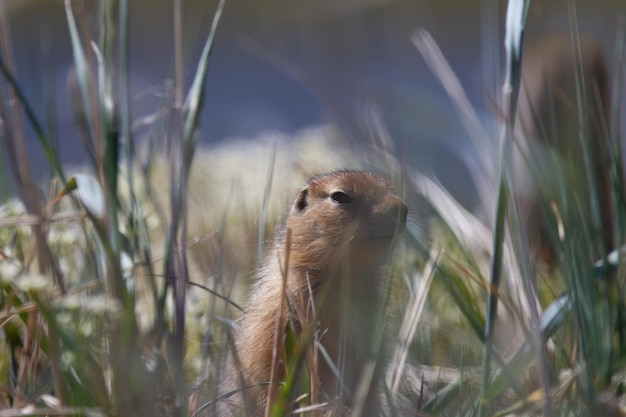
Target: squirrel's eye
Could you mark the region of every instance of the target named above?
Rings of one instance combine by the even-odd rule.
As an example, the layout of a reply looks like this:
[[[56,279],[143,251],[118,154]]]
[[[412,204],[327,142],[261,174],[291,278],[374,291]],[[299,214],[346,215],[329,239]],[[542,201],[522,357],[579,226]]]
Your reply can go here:
[[[340,191],[337,191],[332,193],[330,197],[333,202],[340,204],[348,204],[352,202],[353,201],[352,197],[351,197],[345,193]]]

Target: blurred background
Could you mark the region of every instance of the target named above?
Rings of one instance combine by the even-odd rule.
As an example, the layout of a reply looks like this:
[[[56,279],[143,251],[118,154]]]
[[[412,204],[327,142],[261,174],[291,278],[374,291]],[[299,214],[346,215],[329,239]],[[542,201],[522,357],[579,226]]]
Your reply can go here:
[[[414,29],[423,28],[430,32],[453,68],[488,131],[494,133],[493,103],[499,99],[502,35],[506,1],[453,0],[320,0],[313,2],[286,0],[228,0],[211,60],[199,140],[203,144],[232,143],[234,139],[252,139],[272,131],[290,136],[304,128],[331,124],[352,142],[367,139],[374,127],[383,125],[395,146],[395,154],[412,167],[434,175],[461,201],[472,206],[475,193],[465,167],[472,158],[472,149],[449,98],[409,38]],[[66,83],[73,59],[62,0],[6,0],[19,83],[50,130],[55,132],[61,158],[65,164],[83,164],[85,156],[78,134]],[[136,123],[135,134],[140,144],[150,133],[139,121],[158,116],[171,89],[174,71],[172,1],[134,0],[130,2],[130,65],[131,113]],[[580,31],[596,36],[603,43],[610,68],[614,68],[614,51],[620,17],[626,15],[626,3],[622,0],[533,1],[526,37],[571,30],[574,15]],[[187,86],[192,78],[217,2],[184,0],[183,28]],[[31,163],[41,178],[46,178],[46,162],[33,134],[28,134]],[[77,14],[83,12],[97,27],[98,9],[96,2],[73,2]],[[11,193],[8,179],[3,180],[2,194]]]

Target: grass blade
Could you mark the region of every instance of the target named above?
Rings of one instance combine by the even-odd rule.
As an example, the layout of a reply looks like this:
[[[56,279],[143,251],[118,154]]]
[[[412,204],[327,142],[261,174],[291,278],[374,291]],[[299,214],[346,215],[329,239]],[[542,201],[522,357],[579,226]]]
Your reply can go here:
[[[64,172],[62,168],[60,160],[55,150],[53,145],[47,135],[46,135],[42,126],[35,114],[34,110],[11,72],[8,68],[1,53],[0,54],[0,68],[6,81],[11,85],[14,90],[16,95],[23,107],[27,118],[29,122],[35,131],[39,143],[45,155],[53,170],[61,179],[64,183],[66,181]]]
[[[87,58],[81,42],[76,23],[72,10],[70,0],[65,0],[65,9],[72,46],[73,56],[79,88],[81,95],[85,118],[88,120],[87,126],[89,129],[88,133],[91,140],[95,137],[92,117],[93,113],[91,105],[90,93],[89,89],[90,81],[89,66]],[[97,155],[100,150],[96,150]]]
[[[508,5],[505,37],[506,59],[506,69],[503,102],[505,106],[506,125],[502,128],[500,142],[501,146],[496,213],[492,254],[490,270],[490,288],[487,306],[483,363],[483,393],[487,388],[491,373],[491,361],[493,346],[493,330],[495,326],[497,307],[497,292],[501,278],[506,216],[509,194],[508,174],[506,165],[510,159],[511,140],[515,118],[520,81],[521,52],[524,27],[530,1],[518,0],[509,0]],[[481,400],[478,416],[485,417],[486,408]]]
[[[184,131],[183,136],[186,150],[184,161],[190,163],[184,165],[189,167],[195,146],[194,138],[198,126],[199,114],[202,104],[204,93],[204,87],[210,58],[217,30],[224,8],[225,0],[220,0],[214,16],[210,32],[205,44],[190,90],[186,99],[185,106],[186,115],[184,122]]]

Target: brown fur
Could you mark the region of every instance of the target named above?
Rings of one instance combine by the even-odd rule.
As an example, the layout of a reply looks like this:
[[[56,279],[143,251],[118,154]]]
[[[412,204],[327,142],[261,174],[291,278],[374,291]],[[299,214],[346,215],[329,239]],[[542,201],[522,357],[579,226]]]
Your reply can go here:
[[[524,51],[516,133],[522,156],[517,161],[513,179],[532,249],[536,255],[551,265],[556,263],[554,246],[557,221],[565,221],[566,233],[581,234],[584,226],[591,236],[601,236],[604,247],[596,249],[598,256],[612,247],[609,169],[609,141],[602,129],[608,125],[609,98],[608,75],[601,45],[589,36],[580,35],[580,55],[577,54],[571,33],[549,35],[529,44]],[[577,94],[585,94],[581,118],[578,108]],[[567,196],[570,211],[566,213],[562,195]],[[585,169],[587,159],[590,170]],[[592,183],[587,180],[590,174]],[[580,78],[577,82],[577,70]],[[546,209],[552,204],[552,210]]]
[[[240,320],[234,335],[235,350],[227,355],[222,383],[218,390],[220,395],[255,384],[270,381],[273,349],[278,349],[275,373],[279,382],[285,380],[285,372],[282,340],[275,346],[275,333],[291,327],[306,351],[304,361],[309,372],[310,394],[307,403],[329,403],[319,413],[325,415],[342,415],[352,406],[369,358],[378,308],[382,302],[383,270],[395,236],[404,227],[408,207],[394,192],[389,182],[371,173],[344,171],[313,178],[300,190],[253,290],[244,315]],[[268,398],[268,384],[246,389],[221,401],[219,412],[220,417],[237,415],[254,416],[264,415]],[[373,381],[367,392],[364,415],[380,415],[379,394],[376,382],[384,365],[386,353],[381,348],[376,363]],[[337,379],[312,338],[325,348],[336,367],[342,371],[343,392]],[[283,297],[283,279],[286,275],[286,297]],[[289,264],[285,276],[281,271]],[[292,239],[287,242],[288,230]]]

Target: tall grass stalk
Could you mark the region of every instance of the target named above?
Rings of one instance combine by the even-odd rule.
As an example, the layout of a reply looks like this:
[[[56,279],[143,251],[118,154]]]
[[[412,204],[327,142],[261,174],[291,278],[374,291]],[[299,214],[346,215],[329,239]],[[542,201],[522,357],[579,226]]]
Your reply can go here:
[[[189,279],[186,250],[187,238],[187,222],[186,199],[188,188],[189,175],[196,146],[199,123],[199,116],[205,91],[204,87],[211,53],[218,25],[226,0],[220,0],[190,89],[183,107],[182,98],[183,81],[182,70],[182,17],[181,2],[177,0],[175,6],[174,21],[176,53],[176,76],[172,142],[170,146],[172,175],[170,179],[171,189],[170,193],[171,215],[169,232],[166,242],[165,275],[173,290],[175,310],[175,328],[172,341],[173,357],[177,387],[184,387],[183,367],[184,353],[186,289]]]
[[[150,239],[142,204],[136,199],[134,173],[135,156],[131,129],[130,88],[128,84],[128,1],[110,1],[100,2],[99,40],[90,40],[84,11],[76,18],[72,3],[68,0],[64,4],[75,66],[79,119],[84,121],[85,144],[98,180],[92,181],[85,177],[66,179],[57,153],[14,75],[10,39],[4,4],[0,5],[1,31],[0,66],[12,104],[0,106],[3,139],[9,154],[15,186],[29,214],[34,220],[31,227],[37,243],[35,251],[39,264],[38,273],[44,275],[50,271],[55,280],[55,289],[50,295],[37,290],[23,293],[34,302],[37,311],[16,315],[16,329],[24,329],[29,351],[42,350],[51,365],[55,399],[59,408],[75,414],[84,408],[96,407],[108,415],[153,415],[161,413],[170,406],[161,400],[155,401],[173,386],[177,387],[172,407],[179,413],[186,413],[187,395],[186,380],[183,374],[185,290],[188,280],[184,250],[187,240],[184,228],[179,241],[179,224],[186,224],[185,205],[186,185],[193,156],[209,55],[224,2],[220,4],[186,103],[176,100],[180,122],[177,168],[182,175],[172,179],[172,229],[174,237],[166,259],[182,254],[176,263],[165,261],[177,304],[173,343],[169,349],[159,342],[168,332],[164,308],[157,308],[154,323],[157,337],[154,346],[158,363],[166,362],[149,371],[146,367],[136,320],[137,278],[146,267],[150,283],[155,280]],[[60,319],[68,289],[49,244],[47,224],[56,205],[63,203],[62,197],[78,189],[77,196],[86,211],[87,221],[82,229],[86,239],[96,244],[84,254],[100,267],[86,267],[94,279],[102,279],[111,313],[105,316],[94,315],[97,335],[85,335]],[[27,160],[20,110],[24,111],[55,174],[65,184],[61,193],[50,197],[52,203],[48,206],[34,184]],[[10,396],[17,407],[27,398],[26,381],[18,376]],[[123,180],[129,189],[128,207],[122,204],[119,185]],[[153,298],[157,304],[166,297],[166,287],[159,293],[156,286],[152,285]],[[32,365],[23,360],[13,366],[23,375]],[[18,287],[2,285],[6,294],[20,294]],[[125,177],[120,176],[120,160],[123,155],[125,164]],[[93,290],[77,290],[82,298]],[[39,328],[39,313],[45,322],[45,328]],[[22,274],[27,273],[28,264],[23,264]],[[66,362],[70,356],[79,366]],[[129,273],[126,259],[133,264]],[[176,86],[182,95],[183,85]],[[77,283],[72,282],[72,294]],[[167,352],[179,352],[170,357]]]
[[[10,101],[10,117],[7,113],[3,93],[0,89],[0,136],[5,144],[11,167],[15,186],[28,214],[42,220],[45,216],[46,204],[43,198],[32,179],[26,153],[25,138],[18,103],[23,103],[29,120],[35,120],[32,110],[23,100],[24,96],[13,75],[15,69],[6,15],[5,5],[3,3],[0,7],[0,67],[5,78],[8,82],[8,90]],[[46,232],[43,223],[39,222],[32,225],[30,229],[34,237],[37,255],[37,272],[42,275],[50,272],[60,292],[64,293],[66,289],[65,280],[59,269],[51,249],[46,238]],[[60,399],[65,400],[65,392],[60,365],[59,335],[53,328],[48,331],[49,353],[53,385]],[[37,350],[37,342],[34,334],[38,316],[36,311],[31,314],[23,316],[25,323],[33,331],[24,342],[24,348]],[[47,155],[53,158],[51,164],[62,176],[62,170],[50,144],[43,134],[40,126],[37,122],[35,129],[41,145]],[[22,395],[22,384],[26,382],[27,374],[25,370],[28,365],[27,359],[19,362],[23,366],[15,377],[17,384],[15,393],[18,398]],[[16,300],[15,305],[20,308],[21,303]]]
[[[265,189],[263,197],[263,201],[260,215],[258,229],[258,248],[257,255],[258,259],[257,266],[260,271],[263,265],[265,234],[265,229],[267,218],[267,213],[274,174],[275,164],[277,149],[276,144],[273,144],[269,162],[267,174],[266,173]]]
[[[625,184],[624,173],[622,169],[620,169],[623,158],[620,123],[622,106],[621,100],[622,96],[622,80],[624,64],[625,21],[626,17],[622,17],[619,21],[614,54],[615,60],[613,71],[614,76],[613,86],[611,108],[606,110],[610,115],[610,125],[609,129],[613,152],[611,160],[611,165],[613,168],[611,175],[612,183],[612,189],[615,196],[614,203],[614,211],[616,214],[617,231],[616,238],[617,242],[622,242],[626,234],[626,217],[619,208],[626,206],[626,192],[621,185]]]
[[[609,410],[599,398],[601,391],[614,389],[617,365],[611,358],[622,355],[611,340],[621,340],[623,321],[620,314],[623,305],[615,291],[623,288],[623,268],[619,259],[622,250],[615,250],[606,261],[591,266],[600,246],[597,232],[582,228],[580,205],[588,202],[576,200],[564,177],[567,161],[550,159],[560,187],[550,203],[563,223],[556,225],[565,238],[554,232],[562,264],[557,275],[566,280],[566,293],[557,298],[559,289],[554,292],[543,315],[539,313],[539,305],[546,305],[545,285],[553,285],[529,251],[527,231],[522,229],[520,209],[514,204],[508,204],[510,174],[508,170],[515,112],[515,95],[519,88],[519,65],[522,58],[520,54],[511,55],[512,51],[521,51],[522,32],[529,5],[517,2],[516,31],[507,25],[507,61],[503,117],[504,123],[500,137],[501,151],[495,226],[485,233],[491,241],[491,249],[485,249],[482,225],[470,214],[459,208],[440,186],[425,178],[415,177],[416,189],[433,205],[446,230],[454,239],[452,246],[462,249],[451,258],[444,256],[440,264],[439,276],[470,328],[474,330],[483,347],[483,369],[480,384],[482,395],[474,397],[477,413],[484,416],[496,409],[507,389],[524,399],[510,407],[501,407],[498,416],[541,409],[543,415],[572,412],[576,407],[563,397],[581,395],[588,410]],[[613,115],[611,125],[603,124],[603,137],[594,137],[600,141],[610,137],[612,157],[606,167],[612,174],[615,227],[621,230],[623,222],[623,180],[619,134],[619,104],[621,95],[623,18],[619,24],[611,108],[603,111]],[[438,51],[422,33],[412,38],[455,104],[481,161],[489,163],[489,153],[482,153],[484,137],[468,122],[468,112],[460,85]],[[571,69],[578,79],[573,105],[578,111],[577,119],[570,122],[582,126],[576,137],[566,138],[571,141],[588,141],[591,106],[603,92],[584,90],[589,74],[584,75],[574,6],[570,3],[572,42],[577,62]],[[525,335],[531,336],[505,357],[498,358],[493,342],[496,320],[507,320],[495,310],[498,304],[507,308],[520,323],[528,325]],[[440,389],[425,406],[425,410],[442,412],[457,407],[464,397],[460,387],[476,385],[476,381],[462,373],[456,380]],[[590,156],[585,154],[579,169],[590,190],[588,197],[597,223],[605,224],[598,220],[600,192]],[[488,300],[485,319],[479,311],[480,306],[467,283],[468,278],[487,288]],[[502,275],[519,280],[517,290],[521,298],[510,308],[506,290],[500,283]],[[483,250],[490,254],[489,280],[483,278],[478,253]],[[529,374],[539,387],[531,394],[524,394]],[[563,346],[570,343],[568,337],[576,337],[575,347]],[[491,370],[492,360],[499,364],[495,375]],[[624,233],[616,229],[620,243]],[[554,384],[560,370],[561,380]]]
[[[511,153],[517,101],[521,79],[521,68],[523,32],[530,3],[522,0],[509,0],[507,10],[505,32],[505,60],[506,64],[503,91],[503,96],[505,123],[501,131],[499,143],[501,147],[496,202],[494,234],[489,283],[490,287],[487,303],[482,387],[483,393],[487,389],[491,376],[491,362],[493,346],[493,330],[495,326],[498,299],[497,292],[500,285],[502,270],[502,258],[510,184],[508,165],[511,160]],[[536,342],[534,345],[538,353],[540,348],[540,342],[536,331],[532,331],[531,335]],[[486,414],[485,404],[481,401],[478,414],[482,417]],[[532,323],[531,328],[537,323],[536,311],[533,309]],[[547,402],[546,413],[549,409],[549,402]]]

